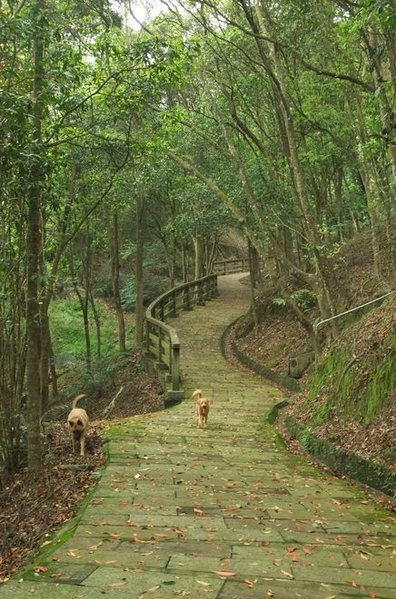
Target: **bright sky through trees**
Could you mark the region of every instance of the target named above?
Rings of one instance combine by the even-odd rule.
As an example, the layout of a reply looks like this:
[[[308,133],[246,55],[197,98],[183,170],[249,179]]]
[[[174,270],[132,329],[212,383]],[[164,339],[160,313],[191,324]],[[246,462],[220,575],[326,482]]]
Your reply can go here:
[[[142,24],[145,24],[161,12],[164,8],[163,4],[158,0],[112,0],[117,10],[123,17],[130,27],[137,30],[141,28]]]

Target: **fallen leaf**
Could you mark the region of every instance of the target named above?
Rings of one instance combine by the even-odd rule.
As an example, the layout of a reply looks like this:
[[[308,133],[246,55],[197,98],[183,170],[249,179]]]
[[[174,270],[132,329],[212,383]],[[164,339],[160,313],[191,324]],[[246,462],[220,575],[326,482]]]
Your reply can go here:
[[[213,572],[221,577],[225,577],[224,578],[235,576],[237,574],[234,572],[228,571],[222,570],[224,571],[213,571]]]
[[[253,588],[255,583],[254,582],[249,580],[250,579],[246,579],[243,581],[249,588]]]
[[[205,586],[211,586],[211,584],[203,581],[201,581],[197,579],[196,581],[197,583],[202,585]]]
[[[194,513],[195,513],[199,516],[203,516],[204,513],[203,510],[196,508],[193,509]]]
[[[274,597],[274,594],[272,590],[270,589],[267,590],[267,595],[270,597]]]
[[[294,578],[293,574],[291,574],[291,573],[284,570],[281,570],[281,573],[288,577],[292,579]]]
[[[33,568],[33,571],[37,573],[44,572],[46,572],[48,569],[48,567],[44,566],[37,566]]]
[[[124,586],[128,583],[125,581],[119,581],[121,582],[116,582],[109,585],[110,586],[115,588],[119,588]]]
[[[369,560],[368,554],[367,556],[364,552],[361,552],[363,551],[359,552],[360,557],[365,560]]]

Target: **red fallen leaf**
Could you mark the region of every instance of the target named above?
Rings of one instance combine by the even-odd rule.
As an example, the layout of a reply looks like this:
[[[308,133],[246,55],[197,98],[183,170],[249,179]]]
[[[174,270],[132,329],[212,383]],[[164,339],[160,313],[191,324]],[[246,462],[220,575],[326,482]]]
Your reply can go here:
[[[207,542],[209,542],[213,541],[215,537],[212,535],[208,535],[206,538]]]
[[[269,541],[266,541],[264,540],[260,542],[260,545],[263,546],[268,546],[270,544]]]
[[[297,550],[297,548],[295,547],[289,547],[291,548],[287,548],[286,554],[287,556],[291,556],[295,555],[295,553]]]
[[[216,574],[223,578],[231,577],[236,576],[236,573],[234,572],[222,570],[223,571],[212,571]]]
[[[48,567],[44,566],[37,566],[33,568],[34,572],[38,573],[42,572],[46,572],[48,569]]]

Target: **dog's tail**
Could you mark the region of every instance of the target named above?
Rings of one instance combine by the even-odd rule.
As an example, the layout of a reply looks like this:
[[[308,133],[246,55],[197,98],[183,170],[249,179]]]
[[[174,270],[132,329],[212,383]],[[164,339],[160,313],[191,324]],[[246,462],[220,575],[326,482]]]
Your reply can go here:
[[[76,408],[77,403],[81,400],[85,398],[86,396],[85,394],[81,394],[77,396],[73,399],[72,406],[73,409]]]
[[[198,389],[194,391],[190,399],[199,398],[203,397],[203,393],[202,393],[201,389]]]

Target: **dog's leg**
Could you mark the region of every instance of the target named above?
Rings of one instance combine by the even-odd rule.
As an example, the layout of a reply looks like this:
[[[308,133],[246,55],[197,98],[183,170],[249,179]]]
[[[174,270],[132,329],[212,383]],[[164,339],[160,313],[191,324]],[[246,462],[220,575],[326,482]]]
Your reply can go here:
[[[81,456],[85,456],[85,432],[82,432],[80,440],[80,454]]]

